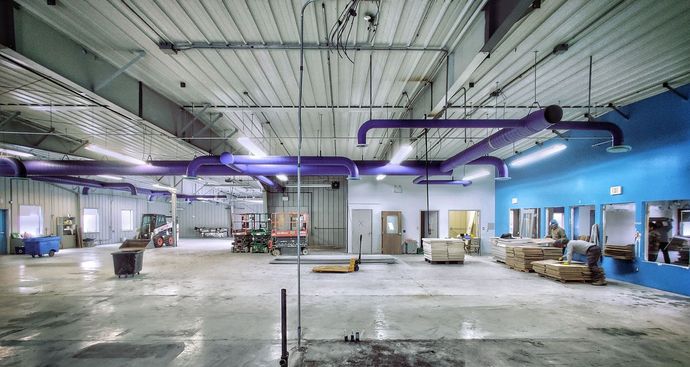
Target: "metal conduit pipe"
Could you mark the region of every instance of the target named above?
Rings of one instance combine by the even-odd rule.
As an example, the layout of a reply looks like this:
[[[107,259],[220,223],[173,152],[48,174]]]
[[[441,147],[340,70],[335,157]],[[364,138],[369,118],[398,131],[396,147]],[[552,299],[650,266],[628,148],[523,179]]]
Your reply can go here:
[[[590,122],[568,121],[561,121],[549,127],[552,130],[572,130],[595,131],[605,131],[609,132],[612,138],[612,146],[607,148],[607,152],[612,153],[621,153],[630,151],[632,148],[629,146],[624,144],[624,138],[622,130],[618,125],[607,122]]]
[[[503,129],[497,132],[448,159],[441,164],[441,170],[445,172],[450,172],[456,167],[465,164],[524,138],[528,137],[553,125],[561,120],[563,113],[562,109],[556,105],[551,105],[543,109],[534,112],[522,119],[523,127],[508,129]]]
[[[0,169],[4,166],[8,166],[11,174],[5,176],[22,177],[26,177],[27,175],[26,169],[23,163],[19,160],[15,158],[9,157],[2,157],[0,160]]]
[[[235,165],[241,170],[240,165],[257,165],[261,164],[276,165],[297,165],[298,161],[298,157],[284,156],[269,156],[265,157],[247,156],[234,156],[228,152],[221,154],[220,159],[221,163],[225,165]],[[329,156],[324,157],[312,156],[301,156],[301,165],[320,166],[342,166],[346,168],[349,174],[348,179],[353,180],[360,179],[358,166],[350,159],[345,157]]]

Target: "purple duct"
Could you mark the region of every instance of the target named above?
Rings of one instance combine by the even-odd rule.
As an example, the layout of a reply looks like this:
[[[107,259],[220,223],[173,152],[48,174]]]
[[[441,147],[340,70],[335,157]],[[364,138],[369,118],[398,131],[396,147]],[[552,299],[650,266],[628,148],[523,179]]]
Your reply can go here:
[[[507,164],[501,159],[496,157],[490,156],[485,156],[474,160],[474,161],[467,163],[469,165],[492,165],[496,168],[496,173],[495,180],[509,180],[510,178]]]
[[[32,180],[62,184],[71,185],[84,186],[84,189],[89,188],[100,188],[129,191],[133,195],[137,195],[137,189],[134,185],[127,183],[121,183],[119,182],[115,183],[98,181],[76,177],[62,176],[48,176],[46,177],[31,177]],[[82,190],[83,195],[88,194],[89,190]]]
[[[9,166],[12,172],[11,176],[18,177],[26,177],[27,175],[26,169],[22,162],[16,158],[6,157],[2,157],[0,160],[0,167],[3,165]]]
[[[228,152],[221,154],[220,159],[221,163],[225,165],[234,165],[246,174],[242,169],[242,165],[272,165],[297,166],[297,157],[287,156],[269,156],[265,157],[247,156],[234,156]],[[303,156],[300,163],[304,166],[342,166],[346,168],[349,174],[348,179],[355,180],[359,179],[359,170],[357,164],[349,158],[330,156],[325,157],[311,156]]]
[[[442,120],[438,119],[434,120],[412,119],[408,120],[392,119],[394,120],[370,120],[361,125],[357,134],[357,146],[367,146],[366,139],[366,135],[369,130],[379,128],[508,128],[510,129],[523,127],[524,121],[519,119],[513,120],[467,119],[450,119]]]
[[[503,129],[497,132],[448,159],[441,164],[441,170],[445,172],[451,172],[455,167],[460,166],[479,158],[505,146],[532,135],[547,128],[560,121],[563,113],[561,108],[556,105],[551,105],[543,109],[533,112],[521,120],[523,125],[517,128]]]
[[[606,149],[608,152],[613,153],[626,152],[631,150],[631,146],[624,145],[624,139],[622,129],[615,124],[607,122],[589,122],[567,121],[561,121],[548,128],[551,130],[573,130],[596,131],[605,131],[609,132],[612,138],[612,146]]]
[[[221,165],[220,156],[211,155],[213,156],[204,156],[198,157],[192,160],[187,166],[185,175],[188,177],[196,177],[198,171],[201,166],[216,166]],[[235,166],[231,164],[232,165],[226,165],[230,168],[239,173],[240,171]]]
[[[283,187],[267,177],[262,175],[256,175],[258,176],[254,176],[254,178],[271,189],[275,191],[282,192],[284,191],[284,187]]]

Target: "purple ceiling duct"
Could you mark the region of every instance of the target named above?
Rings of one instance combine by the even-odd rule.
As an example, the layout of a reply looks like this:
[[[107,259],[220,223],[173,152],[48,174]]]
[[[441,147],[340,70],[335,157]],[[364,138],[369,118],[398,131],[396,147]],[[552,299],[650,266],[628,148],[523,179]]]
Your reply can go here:
[[[496,173],[495,180],[509,180],[510,178],[507,164],[501,159],[496,157],[490,156],[484,156],[467,163],[469,165],[492,165],[496,168]]]
[[[15,158],[7,157],[2,157],[0,160],[0,166],[9,166],[12,173],[11,176],[18,177],[26,177],[27,173],[25,167],[21,161]]]
[[[509,119],[500,120],[482,119],[436,119],[432,120],[416,119],[403,120],[401,119],[391,119],[389,120],[377,119],[367,121],[358,128],[357,139],[357,146],[366,146],[366,135],[369,130],[379,128],[518,128],[523,127],[523,120],[517,119],[513,120]]]
[[[188,165],[186,171],[186,177],[196,177],[198,171],[201,166],[216,166],[224,164],[220,160],[220,156],[214,155],[204,156],[198,157],[192,160]],[[233,165],[226,165],[233,170],[238,173],[241,171]]]
[[[605,131],[609,132],[612,138],[612,146],[607,148],[607,151],[611,153],[618,153],[627,152],[633,149],[629,146],[624,144],[624,139],[622,129],[615,124],[607,122],[593,122],[585,121],[587,122],[575,121],[561,121],[549,127],[550,130],[572,130],[595,131]]]
[[[441,164],[441,170],[445,172],[450,172],[456,167],[461,166],[501,148],[545,129],[561,120],[563,112],[559,106],[555,105],[551,105],[543,109],[534,112],[522,119],[522,126],[517,128],[503,129],[497,132],[448,159]]]
[[[289,156],[268,156],[264,157],[248,156],[234,156],[228,152],[221,154],[220,159],[221,163],[225,165],[234,165],[245,173],[242,169],[241,165],[259,165],[263,164],[270,165],[282,165],[284,166],[297,165],[297,157]],[[349,175],[348,179],[355,180],[359,179],[359,170],[357,164],[349,158],[332,156],[321,157],[317,156],[303,156],[301,159],[301,165],[318,166],[342,166],[347,168]]]
[[[284,191],[284,187],[280,186],[282,185],[277,184],[272,180],[265,176],[261,175],[256,175],[258,176],[252,176],[255,178],[263,184],[272,189],[275,191],[282,192]]]
[[[137,195],[137,188],[132,184],[120,182],[104,182],[93,180],[76,177],[64,176],[44,176],[42,177],[31,177],[32,180],[61,184],[82,186],[92,188],[102,188],[128,191],[133,195]],[[90,190],[82,190],[82,194],[87,195]]]

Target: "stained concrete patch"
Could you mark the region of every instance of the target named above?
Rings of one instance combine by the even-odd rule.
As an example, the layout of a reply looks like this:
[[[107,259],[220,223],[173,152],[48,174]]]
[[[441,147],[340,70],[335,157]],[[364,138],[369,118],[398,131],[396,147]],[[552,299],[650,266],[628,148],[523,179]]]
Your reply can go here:
[[[73,356],[73,358],[87,359],[113,359],[117,358],[128,359],[141,359],[146,358],[165,359],[172,360],[184,350],[184,343],[179,342],[177,343],[138,344],[128,343],[97,343],[83,349]]]
[[[643,331],[638,330],[634,330],[626,328],[616,328],[610,327],[612,328],[588,328],[588,330],[597,331],[608,335],[615,336],[643,336],[648,334]]]

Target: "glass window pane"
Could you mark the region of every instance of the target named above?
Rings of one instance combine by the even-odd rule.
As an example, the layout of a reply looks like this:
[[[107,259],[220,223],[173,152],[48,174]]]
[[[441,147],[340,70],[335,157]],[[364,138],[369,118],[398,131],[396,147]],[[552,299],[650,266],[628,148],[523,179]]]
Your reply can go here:
[[[35,237],[41,235],[42,222],[42,218],[41,207],[39,206],[21,205],[20,208],[19,227],[20,233],[26,237]]]
[[[97,209],[85,208],[83,218],[84,216],[84,233],[99,233],[99,222],[98,213]]]
[[[121,213],[121,220],[122,230],[125,231],[130,231],[134,230],[133,215],[133,211],[131,210],[122,210]]]
[[[398,228],[398,216],[396,215],[389,215],[387,216],[386,217],[386,233],[389,234],[397,234],[399,233]]]

